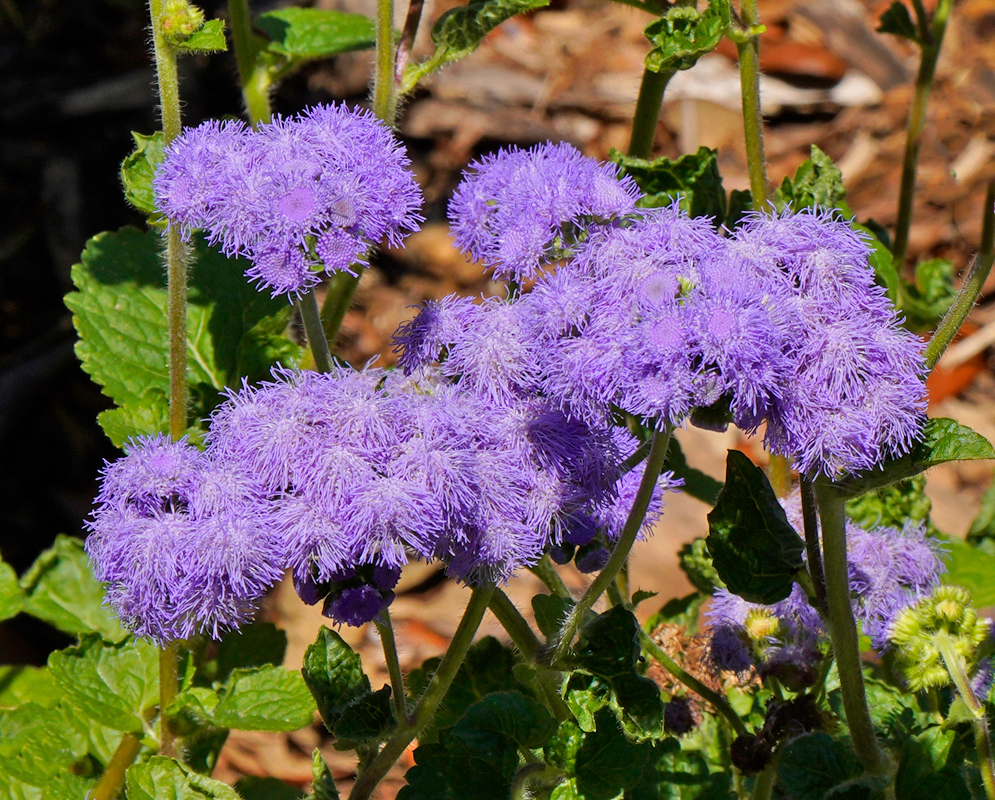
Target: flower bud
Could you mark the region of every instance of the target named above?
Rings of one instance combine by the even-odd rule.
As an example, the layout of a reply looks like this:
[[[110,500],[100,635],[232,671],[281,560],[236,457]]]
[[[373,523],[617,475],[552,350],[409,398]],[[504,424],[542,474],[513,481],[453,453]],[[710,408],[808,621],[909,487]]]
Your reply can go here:
[[[160,24],[167,41],[171,44],[175,45],[186,41],[204,25],[204,12],[186,0],[167,0]]]

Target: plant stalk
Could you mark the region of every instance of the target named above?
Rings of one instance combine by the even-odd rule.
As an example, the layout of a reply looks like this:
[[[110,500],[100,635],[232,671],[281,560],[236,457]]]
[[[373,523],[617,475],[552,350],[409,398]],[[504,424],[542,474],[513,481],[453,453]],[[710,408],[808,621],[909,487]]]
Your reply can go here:
[[[373,620],[380,637],[391,684],[395,713],[398,721],[403,721],[407,718],[406,693],[403,675],[400,665],[396,641],[389,609],[385,609]]]
[[[746,41],[737,43],[746,150],[750,187],[754,210],[764,210],[769,198],[760,92],[759,42],[757,36],[750,36]],[[748,32],[758,24],[757,0],[742,0],[740,14],[743,25]]]
[[[124,784],[126,771],[138,755],[141,748],[141,736],[134,733],[125,733],[105,769],[97,785],[90,796],[91,800],[114,800],[119,794]]]
[[[921,57],[907,127],[907,134],[902,169],[896,227],[892,250],[893,262],[901,274],[907,253],[917,172],[917,164],[933,81],[951,6],[953,0],[939,0],[931,21],[926,30],[925,11],[920,4],[916,11],[920,24],[920,35],[924,37],[921,46]],[[928,32],[928,37],[922,35]]]
[[[314,288],[300,297],[297,303],[304,326],[307,340],[317,371],[324,373],[332,372],[333,363],[327,338],[322,325],[321,314]]]
[[[565,584],[551,561],[550,557],[546,554],[534,565],[529,570],[538,577],[552,594],[567,599],[571,599],[571,593]]]
[[[854,745],[854,749],[866,772],[872,775],[887,775],[889,765],[878,743],[868,708],[855,622],[851,608],[846,543],[844,501],[831,485],[816,484],[816,494],[822,526],[823,553],[828,611],[827,622],[839,677],[846,719]]]
[[[256,63],[256,48],[253,41],[252,24],[247,0],[229,0],[228,9],[233,45],[246,113],[252,126],[271,121],[272,112],[269,96],[272,80],[266,63]]]
[[[995,762],[990,735],[987,724],[985,709],[974,693],[967,674],[965,661],[957,651],[952,639],[947,634],[939,634],[934,638],[945,665],[959,695],[972,713],[972,726],[975,737],[979,768],[988,800],[995,800]]]
[[[641,529],[650,500],[664,462],[673,428],[668,425],[664,430],[654,432],[650,452],[647,458],[645,471],[626,522],[606,564],[571,611],[559,633],[552,664],[561,661],[569,648],[587,613],[613,580],[625,561]]]
[[[169,371],[169,432],[173,441],[182,438],[187,428],[187,411],[189,391],[187,372],[187,266],[185,262],[185,248],[178,228],[171,226],[166,233],[165,255],[167,278],[168,353]],[[181,115],[176,51],[167,41],[162,25],[166,9],[166,0],[148,0],[164,141],[168,144],[181,134]],[[166,710],[175,697],[178,689],[177,658],[177,643],[171,642],[161,648],[159,658],[160,688],[160,751],[163,755],[176,756],[176,743],[166,717]]]
[[[754,788],[751,796],[752,800],[770,800],[777,777],[777,759],[773,757],[763,770],[758,774],[754,784]]]
[[[826,583],[819,538],[817,505],[814,486],[812,482],[803,478],[800,483],[800,490],[807,561],[809,573],[811,577],[818,608],[824,618],[828,617],[828,606],[826,596]]]
[[[748,732],[744,723],[724,698],[685,670],[660,647],[649,634],[640,628],[639,632],[642,648],[676,679],[711,705],[729,721],[738,735],[746,735]]]
[[[405,720],[401,720],[398,727],[373,759],[360,773],[349,796],[349,800],[367,800],[383,778],[438,709],[459,669],[472,642],[494,590],[493,584],[472,589],[472,595],[450,645],[429,684],[410,716]]]
[[[665,89],[676,70],[668,69],[658,72],[645,68],[643,75],[635,110],[628,152],[629,156],[645,159],[650,157]]]

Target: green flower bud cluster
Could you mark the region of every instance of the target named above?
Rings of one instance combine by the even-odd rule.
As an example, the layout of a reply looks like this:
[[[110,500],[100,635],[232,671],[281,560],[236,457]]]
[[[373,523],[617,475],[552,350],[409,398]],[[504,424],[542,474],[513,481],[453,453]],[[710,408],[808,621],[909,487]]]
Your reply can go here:
[[[167,40],[174,45],[184,42],[203,27],[205,21],[204,12],[186,0],[167,0],[164,13],[161,19],[162,30]]]
[[[907,521],[926,522],[928,533],[936,533],[929,522],[931,502],[924,490],[925,478],[922,474],[872,491],[848,501],[846,507],[847,516],[859,526],[867,530],[879,527],[890,527],[902,529]]]
[[[890,638],[896,649],[896,665],[911,690],[919,692],[930,688],[948,686],[951,682],[950,665],[945,663],[942,650],[953,653],[965,663],[968,671],[977,663],[979,646],[987,639],[989,632],[989,620],[979,617],[971,605],[971,593],[960,586],[940,586],[931,595],[899,613],[891,629]]]
[[[726,588],[714,566],[704,538],[699,537],[683,545],[679,552],[680,567],[694,587],[705,594],[711,595],[719,588]]]

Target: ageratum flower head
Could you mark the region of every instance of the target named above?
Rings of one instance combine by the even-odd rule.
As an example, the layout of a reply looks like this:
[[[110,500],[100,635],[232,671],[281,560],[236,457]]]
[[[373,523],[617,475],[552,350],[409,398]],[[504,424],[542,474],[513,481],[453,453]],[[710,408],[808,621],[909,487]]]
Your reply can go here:
[[[924,370],[921,341],[901,327],[894,308],[875,281],[866,240],[834,212],[807,211],[753,216],[738,230],[732,249],[733,262],[741,273],[752,275],[766,296],[766,307],[779,332],[780,346],[789,368],[767,414],[767,442],[772,451],[792,458],[800,472],[830,476],[873,468],[887,458],[903,454],[921,433],[924,417]]]
[[[632,212],[640,192],[630,177],[618,179],[616,165],[600,163],[584,156],[570,145],[545,143],[528,150],[512,148],[484,158],[470,165],[449,206],[449,218],[458,247],[493,270],[498,278],[530,279],[536,275],[540,265],[571,245],[582,230]]]
[[[291,119],[278,117],[252,131],[240,123],[208,122],[187,131],[169,145],[154,181],[158,207],[187,237],[196,229],[204,229],[212,243],[220,243],[225,254],[246,256],[252,264],[245,274],[274,295],[298,296],[318,282],[320,275],[352,270],[354,264],[362,264],[366,250],[385,239],[395,245],[419,223],[420,193],[409,170],[405,152],[388,128],[369,112],[333,105],[316,106]]]
[[[96,577],[107,584],[107,597],[124,624],[138,634],[162,643],[204,632],[215,637],[250,620],[263,595],[283,574],[283,549],[264,516],[255,514],[247,498],[261,499],[260,487],[244,473],[233,472],[216,463],[184,441],[173,442],[160,435],[137,440],[124,457],[106,467],[86,543]]]

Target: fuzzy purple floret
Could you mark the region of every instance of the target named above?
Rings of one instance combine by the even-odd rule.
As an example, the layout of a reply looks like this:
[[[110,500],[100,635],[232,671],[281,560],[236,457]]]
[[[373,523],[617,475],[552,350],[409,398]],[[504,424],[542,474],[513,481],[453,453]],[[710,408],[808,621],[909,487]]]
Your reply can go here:
[[[449,217],[457,246],[487,267],[493,267],[496,277],[522,280],[534,278],[540,266],[557,250],[567,249],[578,231],[630,213],[641,193],[630,178],[618,179],[616,166],[587,158],[570,145],[546,143],[525,151],[514,147],[472,163],[449,204]]]
[[[195,229],[205,230],[211,243],[219,243],[226,254],[245,256],[252,262],[246,276],[274,295],[300,296],[318,282],[322,273],[349,272],[362,263],[368,249],[385,239],[394,246],[419,225],[421,194],[408,167],[406,154],[389,129],[369,112],[333,105],[318,105],[293,118],[277,117],[253,131],[240,123],[208,122],[186,131],[166,149],[165,158],[154,179],[157,204],[167,218],[188,238]]]

